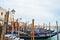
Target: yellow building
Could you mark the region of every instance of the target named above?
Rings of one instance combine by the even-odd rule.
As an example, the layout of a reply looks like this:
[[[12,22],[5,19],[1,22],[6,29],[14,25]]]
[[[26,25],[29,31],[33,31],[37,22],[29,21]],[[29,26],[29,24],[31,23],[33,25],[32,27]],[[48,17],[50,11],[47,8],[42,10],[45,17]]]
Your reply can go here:
[[[5,15],[7,11],[7,10],[2,8],[1,6],[0,8],[0,24],[4,25],[2,24],[4,24]],[[12,22],[14,17],[13,15],[10,11],[9,14],[9,18],[8,22],[10,25],[11,20]]]

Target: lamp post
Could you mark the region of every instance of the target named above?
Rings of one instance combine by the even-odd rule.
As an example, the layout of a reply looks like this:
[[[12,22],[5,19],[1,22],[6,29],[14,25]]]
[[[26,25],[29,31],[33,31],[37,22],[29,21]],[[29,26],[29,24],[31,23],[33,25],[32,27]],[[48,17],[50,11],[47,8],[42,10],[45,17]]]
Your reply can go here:
[[[12,25],[12,40],[13,40],[13,35],[14,29],[14,25]],[[12,14],[16,13],[15,12],[15,10],[13,9],[11,10]],[[14,17],[12,22],[14,23]],[[13,16],[14,16],[15,15],[13,15]]]

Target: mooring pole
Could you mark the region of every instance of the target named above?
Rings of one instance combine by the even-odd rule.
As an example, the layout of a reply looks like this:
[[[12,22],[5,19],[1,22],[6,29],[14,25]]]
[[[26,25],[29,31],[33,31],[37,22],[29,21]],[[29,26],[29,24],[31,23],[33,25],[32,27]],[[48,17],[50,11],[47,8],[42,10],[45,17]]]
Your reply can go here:
[[[18,26],[18,34],[20,40],[20,31]]]
[[[47,23],[46,25],[46,30],[47,28]]]
[[[59,40],[59,36],[58,29],[58,21],[56,21],[57,33],[57,40]]]
[[[4,40],[4,35],[5,31],[4,30],[6,29],[3,29],[7,27],[2,27],[2,29],[1,40]]]
[[[32,35],[32,40],[34,40],[34,19],[32,19],[32,34],[31,37]]]
[[[12,40],[13,40],[13,36],[14,30],[14,21],[12,21]]]
[[[18,19],[15,21],[17,22],[18,32],[19,40],[20,40],[20,29]]]
[[[43,24],[43,30],[45,28],[45,24]]]
[[[49,33],[50,39],[48,40],[51,40],[51,31],[50,33],[51,28],[50,21],[49,24]]]

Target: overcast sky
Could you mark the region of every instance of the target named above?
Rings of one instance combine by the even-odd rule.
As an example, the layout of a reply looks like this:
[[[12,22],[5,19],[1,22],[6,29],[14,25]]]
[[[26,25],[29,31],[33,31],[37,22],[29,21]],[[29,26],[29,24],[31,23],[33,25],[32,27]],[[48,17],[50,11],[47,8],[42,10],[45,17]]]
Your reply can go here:
[[[10,8],[11,11],[11,9],[15,9],[15,11],[16,11],[14,16],[16,17],[14,18],[22,18],[22,20],[29,21],[29,22],[33,19],[35,19],[35,22],[39,24],[46,23],[52,22],[50,23],[55,24],[56,19],[60,24],[60,0],[0,0],[0,5],[1,7],[6,9]]]

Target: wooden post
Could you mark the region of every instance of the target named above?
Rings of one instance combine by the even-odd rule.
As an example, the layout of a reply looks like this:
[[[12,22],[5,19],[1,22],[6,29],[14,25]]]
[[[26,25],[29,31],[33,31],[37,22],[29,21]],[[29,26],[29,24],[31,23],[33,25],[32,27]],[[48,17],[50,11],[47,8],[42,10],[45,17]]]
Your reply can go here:
[[[49,23],[49,32],[50,40],[51,40],[51,31],[50,33],[51,28],[50,21]]]
[[[4,33],[5,30],[4,29],[5,27],[2,28],[1,40],[4,40],[4,36],[5,32]]]
[[[19,40],[20,40],[20,29],[18,19],[16,21],[16,27],[18,28],[17,33],[18,31]]]
[[[31,37],[33,38],[30,39],[34,40],[34,19],[32,19],[32,33]]]
[[[14,28],[14,20],[12,23],[12,40],[13,40],[13,36]]]
[[[47,28],[47,23],[46,25],[46,30]]]
[[[56,21],[57,33],[57,40],[59,40],[59,36],[58,29],[58,21]]]
[[[45,28],[45,24],[43,24],[43,30]]]
[[[20,40],[20,28],[18,24],[18,32],[19,40]]]

